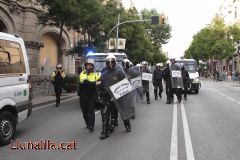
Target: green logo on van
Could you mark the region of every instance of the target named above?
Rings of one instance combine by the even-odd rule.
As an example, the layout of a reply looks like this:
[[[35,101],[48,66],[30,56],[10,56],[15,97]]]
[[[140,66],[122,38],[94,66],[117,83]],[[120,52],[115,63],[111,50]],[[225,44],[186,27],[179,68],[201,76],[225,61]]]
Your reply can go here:
[[[27,96],[27,90],[24,90],[23,93],[24,96]]]

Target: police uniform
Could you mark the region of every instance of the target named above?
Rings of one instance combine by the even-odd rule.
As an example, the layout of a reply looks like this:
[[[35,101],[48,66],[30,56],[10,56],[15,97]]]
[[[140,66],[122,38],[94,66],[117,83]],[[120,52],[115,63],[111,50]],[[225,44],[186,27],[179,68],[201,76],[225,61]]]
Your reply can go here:
[[[51,76],[52,82],[54,86],[54,89],[56,97],[56,107],[60,105],[60,99],[62,91],[63,84],[63,80],[65,77],[65,76],[64,72],[60,69],[61,70],[57,70],[53,72],[52,72]],[[60,64],[59,66],[58,64],[57,68],[61,68]]]
[[[80,104],[85,122],[90,131],[92,131],[94,128],[95,118],[95,114],[94,109],[95,111],[96,95],[96,80],[97,82],[100,78],[100,74],[96,72],[93,72],[93,71],[89,73],[85,70],[83,71],[82,71],[79,77],[80,81],[80,89],[79,93],[80,97]]]

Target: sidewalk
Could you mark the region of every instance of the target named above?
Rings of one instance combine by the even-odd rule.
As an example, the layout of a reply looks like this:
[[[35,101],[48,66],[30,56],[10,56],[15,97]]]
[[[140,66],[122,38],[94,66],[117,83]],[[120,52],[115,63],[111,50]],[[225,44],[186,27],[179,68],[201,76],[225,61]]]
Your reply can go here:
[[[240,81],[226,80],[224,81],[219,81],[214,83],[221,83],[235,87],[240,87]],[[203,81],[215,82],[212,80],[214,79],[208,78],[204,78],[202,76],[200,80]]]
[[[34,97],[33,98],[32,102],[33,104],[33,108],[34,108],[44,105],[51,103],[52,103],[56,102],[56,98],[55,95],[42,95]],[[74,97],[78,98],[76,91],[75,93],[62,93],[61,98],[61,100],[65,100],[69,98],[74,98]]]

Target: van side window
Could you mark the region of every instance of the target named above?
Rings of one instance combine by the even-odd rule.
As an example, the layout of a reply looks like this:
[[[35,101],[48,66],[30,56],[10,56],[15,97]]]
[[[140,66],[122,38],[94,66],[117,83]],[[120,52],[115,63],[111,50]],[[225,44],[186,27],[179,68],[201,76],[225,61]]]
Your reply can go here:
[[[23,56],[23,55],[20,44],[19,44],[15,42],[4,40],[0,40],[0,74],[8,74],[25,73],[26,71]]]

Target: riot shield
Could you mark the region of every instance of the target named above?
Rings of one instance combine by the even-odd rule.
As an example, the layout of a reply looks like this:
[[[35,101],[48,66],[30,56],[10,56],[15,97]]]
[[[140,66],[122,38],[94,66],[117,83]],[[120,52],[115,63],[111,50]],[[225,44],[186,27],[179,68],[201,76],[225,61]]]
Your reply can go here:
[[[126,73],[131,83],[132,87],[136,89],[142,87],[141,71],[140,68],[141,67],[136,66],[129,68],[126,72]]]
[[[107,67],[103,69],[101,76],[102,85],[103,85],[106,90],[109,94],[111,99],[114,103],[120,114],[123,120],[125,120],[131,118],[134,114],[134,107],[132,106],[132,102],[131,97],[132,97],[131,93],[133,89],[125,73],[121,67],[118,66],[113,69]]]
[[[171,80],[172,88],[183,88],[183,81],[181,72],[181,68],[179,64],[175,63],[176,64],[171,64],[170,69],[171,76]]]

